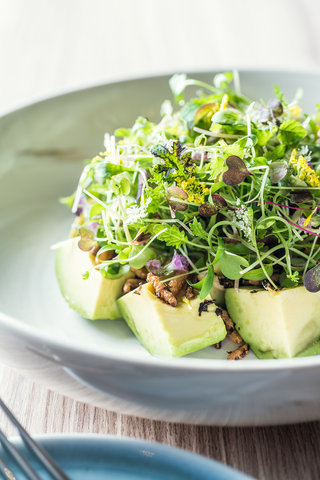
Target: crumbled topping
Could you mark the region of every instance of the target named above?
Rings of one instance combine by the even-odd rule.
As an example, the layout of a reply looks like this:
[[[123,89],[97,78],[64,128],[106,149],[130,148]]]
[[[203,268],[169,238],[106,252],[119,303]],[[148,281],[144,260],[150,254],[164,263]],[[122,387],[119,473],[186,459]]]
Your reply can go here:
[[[229,360],[240,360],[247,356],[249,352],[249,346],[248,344],[244,344],[233,351],[229,353],[228,357],[226,358]]]
[[[201,316],[202,312],[208,312],[208,306],[216,303],[214,300],[205,300],[199,304],[199,310],[198,308],[199,316]]]
[[[155,291],[155,295],[166,303],[172,306],[172,307],[176,307],[177,305],[177,300],[176,298],[168,288],[160,279],[159,277],[151,273],[149,273],[147,277],[148,282],[151,284]]]

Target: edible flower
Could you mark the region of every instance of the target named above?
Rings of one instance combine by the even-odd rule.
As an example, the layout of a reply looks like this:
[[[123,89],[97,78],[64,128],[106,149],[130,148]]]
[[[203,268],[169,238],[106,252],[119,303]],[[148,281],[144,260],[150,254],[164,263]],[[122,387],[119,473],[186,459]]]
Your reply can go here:
[[[297,149],[293,149],[289,163],[294,167],[298,174],[299,178],[305,182],[312,187],[320,187],[320,182],[319,178],[314,170],[309,166],[307,161],[304,156],[300,155],[297,158]]]
[[[301,118],[302,114],[301,107],[297,105],[291,105],[289,108],[289,110],[290,116],[296,119],[297,119]]]
[[[222,99],[220,106],[220,110],[225,110],[227,107],[229,100],[229,96],[226,94],[225,94]]]
[[[197,204],[202,204],[205,200],[205,195],[209,195],[210,190],[205,183],[197,181],[195,176],[192,176],[187,179],[181,177],[177,177],[176,180],[177,185],[185,191],[188,195],[188,200]]]

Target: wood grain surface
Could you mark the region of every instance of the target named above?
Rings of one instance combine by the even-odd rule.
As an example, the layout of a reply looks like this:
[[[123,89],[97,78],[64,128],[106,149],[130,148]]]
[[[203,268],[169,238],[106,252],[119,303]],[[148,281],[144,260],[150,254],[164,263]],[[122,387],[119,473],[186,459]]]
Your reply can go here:
[[[284,68],[312,68],[320,66],[320,31],[318,24],[320,10],[319,3],[314,0],[241,0],[199,0],[195,3],[188,0],[139,0],[133,1],[83,0],[0,0],[1,13],[0,20],[0,111],[4,112],[23,103],[71,89],[120,78],[174,71],[249,66]],[[71,400],[23,378],[15,372],[0,364],[0,394],[32,434],[71,432],[112,434],[152,440],[193,451],[223,462],[262,480],[315,480],[320,478],[320,439],[318,422],[301,425],[259,428],[220,428],[160,422],[117,414]],[[9,435],[16,433],[0,412],[0,426]]]
[[[77,402],[49,390],[37,384],[29,382],[13,371],[0,366],[0,381],[2,397],[17,415],[31,434],[52,433],[91,433],[108,434],[138,438],[158,442],[192,451],[227,464],[251,475],[260,480],[319,480],[320,463],[319,456],[320,445],[319,421],[301,425],[294,425],[278,427],[238,428],[221,428],[161,422],[118,414]],[[4,431],[11,435],[15,435],[15,430],[0,412],[0,424]]]

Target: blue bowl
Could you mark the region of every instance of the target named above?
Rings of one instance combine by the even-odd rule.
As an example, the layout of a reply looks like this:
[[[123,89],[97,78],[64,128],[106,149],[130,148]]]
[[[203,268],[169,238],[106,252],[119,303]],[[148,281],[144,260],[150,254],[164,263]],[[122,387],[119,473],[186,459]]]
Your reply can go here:
[[[55,435],[51,436],[40,436],[36,438],[72,480],[196,480],[250,480],[251,477],[215,461],[210,460],[199,455],[157,443],[120,437],[97,435]],[[20,441],[15,441],[17,446],[32,464],[39,475],[45,480],[50,478],[32,457]],[[0,453],[19,480],[27,478],[12,463],[0,448]]]

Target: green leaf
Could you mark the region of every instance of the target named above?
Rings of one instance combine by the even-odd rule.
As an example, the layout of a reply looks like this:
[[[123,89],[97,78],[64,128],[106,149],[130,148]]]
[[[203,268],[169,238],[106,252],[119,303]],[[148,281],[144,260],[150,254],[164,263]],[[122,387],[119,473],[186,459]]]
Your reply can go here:
[[[267,278],[262,268],[256,268],[242,275],[243,279],[255,281],[259,281],[263,280]],[[267,273],[269,277],[273,274],[273,266],[271,265],[265,265],[265,270]]]
[[[203,105],[199,107],[195,113],[193,121],[194,125],[196,125],[201,121],[209,122],[208,123],[208,127],[210,127],[210,123],[212,115],[219,109],[219,104],[215,102],[213,103],[208,103]]]
[[[206,275],[203,280],[203,283],[200,292],[200,300],[202,300],[207,297],[207,296],[210,292],[213,286],[214,277],[214,273],[212,265],[209,265],[207,274]]]
[[[214,80],[214,84],[216,88],[223,89],[228,89],[229,85],[229,84],[233,79],[233,73],[231,72],[223,72],[225,73],[220,73],[215,75]]]
[[[196,237],[206,240],[208,235],[206,231],[204,229],[201,222],[198,221],[196,217],[193,218],[193,222],[190,226],[191,231],[193,232]]]
[[[201,145],[202,143],[202,145],[206,145],[207,141],[207,136],[204,134],[202,134],[197,136],[194,142],[194,146],[197,147]]]
[[[260,146],[265,146],[271,138],[275,135],[277,131],[277,127],[274,127],[270,130],[262,130],[254,129],[254,134],[256,135],[257,139],[257,144]]]
[[[204,276],[201,280],[195,283],[191,283],[188,279],[187,281],[188,285],[189,285],[199,291],[200,291],[204,282],[205,277]]]
[[[284,157],[286,149],[286,146],[283,144],[279,144],[281,145],[278,145],[271,151],[265,153],[266,158],[273,161],[276,160],[281,159]]]
[[[239,272],[250,265],[245,258],[231,253],[226,250],[219,260],[219,265],[222,272],[224,276],[232,280],[240,279],[242,276]]]
[[[101,205],[97,203],[94,203],[90,210],[90,215],[89,217],[91,221],[92,219],[100,216],[102,211],[104,210],[104,207]]]
[[[225,110],[220,110],[213,115],[211,119],[212,125],[216,124],[223,125],[229,125],[242,126],[246,125],[242,118],[241,114],[230,109],[223,109]]]
[[[124,265],[120,265],[120,263],[114,263],[110,264],[105,264],[107,265],[100,267],[100,271],[103,277],[107,279],[116,279],[120,278],[128,273],[130,269],[130,267],[128,264]]]
[[[307,130],[302,126],[300,122],[292,119],[288,119],[280,125],[278,136],[279,140],[283,143],[288,144],[293,144],[297,143],[304,138],[307,134]]]
[[[238,255],[247,255],[252,254],[252,250],[247,247],[241,243],[239,242],[240,243],[232,244],[228,244],[227,249],[227,251]]]
[[[279,279],[280,285],[281,287],[286,288],[293,288],[297,286],[299,282],[299,275],[298,271],[295,271],[294,274],[290,275],[287,275],[286,272],[282,272]]]
[[[126,137],[130,136],[131,132],[131,130],[127,128],[119,128],[115,130],[114,135],[118,137]]]
[[[279,87],[280,86],[274,86],[273,88],[275,93],[277,97],[283,105],[287,105],[287,100],[285,98],[283,93]]]
[[[223,157],[219,157],[217,156],[211,160],[210,164],[211,176],[210,174],[211,179],[215,180],[226,168],[225,161]]]
[[[223,158],[225,159],[230,156],[235,155],[243,158],[245,151],[244,147],[243,142],[241,142],[241,143],[238,141],[232,144],[228,145],[223,151]]]
[[[131,183],[129,178],[128,178],[127,174],[123,173],[122,174],[116,175],[112,177],[110,184],[110,186],[115,195],[125,195],[125,196],[129,195],[131,187]]]
[[[179,248],[188,241],[188,239],[184,231],[180,231],[178,227],[175,225],[170,226],[161,224],[155,226],[152,231],[156,234],[165,229],[167,229],[156,238],[164,242],[169,246],[176,247],[174,248]]]
[[[96,165],[95,170],[95,176],[100,178],[107,179],[124,172],[131,172],[135,171],[133,169],[109,162],[105,162],[107,163],[100,163]]]
[[[218,247],[217,252],[214,259],[213,264],[214,264],[218,263],[221,257],[222,257],[225,250],[225,246],[223,241],[219,236],[218,239]]]
[[[171,100],[164,100],[161,106],[160,110],[160,114],[161,116],[172,115],[173,109],[172,105],[170,101]]]
[[[128,257],[130,266],[136,269],[139,269],[145,266],[146,262],[149,260],[156,258],[156,254],[154,250],[151,248],[147,248],[143,250],[143,245],[134,245]],[[135,255],[139,254],[138,257],[132,260],[129,259]],[[142,253],[138,254],[141,250]]]
[[[175,101],[178,103],[182,102],[184,99],[183,93],[186,86],[187,76],[187,75],[182,73],[180,74],[176,74],[171,77],[169,81],[169,85],[173,94]]]
[[[74,201],[75,195],[75,191],[72,195],[65,197],[60,198],[59,201],[60,203],[69,207],[70,208],[72,208]]]
[[[220,181],[218,182],[216,182],[211,188],[211,192],[212,194],[216,192],[221,189],[221,188],[225,186],[224,182]]]

